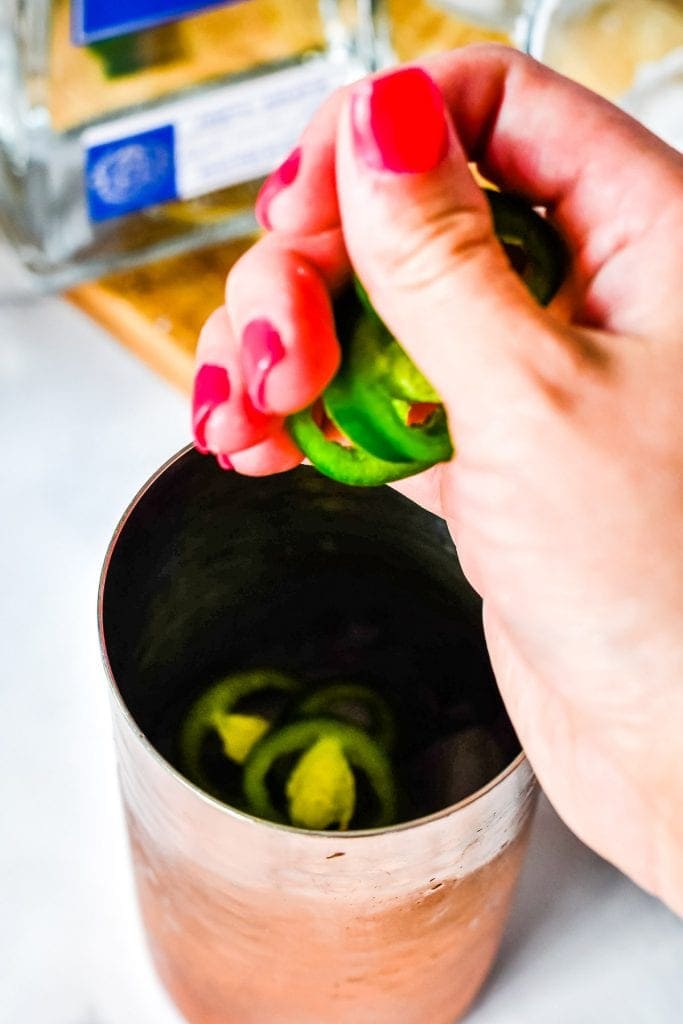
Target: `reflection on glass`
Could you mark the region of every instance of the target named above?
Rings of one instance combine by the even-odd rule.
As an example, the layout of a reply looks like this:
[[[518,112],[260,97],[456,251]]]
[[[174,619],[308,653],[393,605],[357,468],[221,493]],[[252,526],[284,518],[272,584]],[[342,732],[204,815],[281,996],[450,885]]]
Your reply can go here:
[[[683,149],[683,1],[674,0],[541,0],[530,11],[522,33],[524,49],[548,65],[616,102],[671,144]]]

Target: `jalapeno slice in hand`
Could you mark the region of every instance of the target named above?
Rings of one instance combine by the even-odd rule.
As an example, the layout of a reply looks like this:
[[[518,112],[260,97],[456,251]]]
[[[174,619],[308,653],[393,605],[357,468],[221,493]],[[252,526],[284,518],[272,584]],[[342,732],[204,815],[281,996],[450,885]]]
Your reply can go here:
[[[431,464],[448,460],[453,453],[444,408],[439,404],[424,423],[412,425],[408,424],[413,404],[439,401],[430,385],[414,366],[380,320],[362,311],[359,304],[359,315],[348,344],[343,350],[341,366],[333,381],[328,385],[324,395],[325,408],[333,422],[354,444],[380,459],[397,462],[427,462]],[[406,362],[413,371],[406,371]]]
[[[261,713],[246,713],[236,708],[243,699],[260,692],[279,691],[285,694],[295,693],[302,686],[297,680],[277,671],[265,669],[259,669],[238,673],[220,680],[203,693],[192,706],[184,721],[180,735],[180,753],[184,772],[189,779],[213,795],[220,795],[202,767],[202,749],[207,736],[213,732],[219,737],[226,757],[238,765],[243,764],[255,743],[267,733],[272,724],[270,718]]]
[[[551,301],[561,285],[566,273],[567,257],[564,242],[554,227],[521,198],[489,189],[484,189],[492,214],[495,233],[510,255],[513,266],[539,304],[545,306]]]
[[[303,453],[320,472],[336,481],[355,486],[378,486],[416,474],[429,467],[432,462],[392,462],[380,459],[360,447],[347,447],[326,437],[314,418],[314,407],[310,406],[288,418],[288,428],[292,437]]]
[[[288,823],[303,828],[321,830],[335,827],[346,831],[357,812],[357,786],[354,772],[363,773],[376,807],[366,827],[383,827],[393,823],[396,815],[396,790],[389,758],[379,744],[359,728],[333,718],[321,717],[294,722],[270,733],[254,746],[244,766],[243,786],[247,806],[254,814],[273,822]],[[272,794],[276,764],[280,759],[291,760],[293,755],[300,755],[286,777],[281,795],[283,810],[279,809]]]
[[[346,448],[324,437],[308,409],[288,419],[290,434],[310,461],[324,474],[340,482],[364,486],[378,485],[407,477],[451,458],[453,451],[445,410],[437,394],[377,315],[361,283],[357,281],[335,302],[335,319],[342,350],[341,367],[321,397],[327,415],[353,446]],[[564,243],[554,228],[522,199],[485,189],[496,234],[508,253],[513,266],[537,301],[545,306],[563,283],[567,263]],[[420,406],[427,409],[426,417],[415,417],[415,409]]]

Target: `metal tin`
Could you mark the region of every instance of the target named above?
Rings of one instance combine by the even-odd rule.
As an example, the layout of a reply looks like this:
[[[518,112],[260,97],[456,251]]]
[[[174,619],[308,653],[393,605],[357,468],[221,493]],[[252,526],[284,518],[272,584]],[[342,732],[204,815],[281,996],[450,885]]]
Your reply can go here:
[[[410,681],[420,663],[428,667],[429,683],[447,686],[460,651],[473,667],[483,655],[479,602],[465,581],[444,523],[387,488],[360,490],[337,485],[306,468],[268,479],[251,480],[223,471],[188,448],[169,461],[138,494],[116,530],[104,563],[99,596],[100,637],[111,688],[115,738],[139,901],[154,963],[171,996],[191,1024],[448,1024],[462,1014],[479,989],[497,950],[525,847],[536,794],[535,778],[522,752],[481,790],[451,808],[383,830],[342,833],[306,832],[261,821],[218,802],[188,782],[170,763],[179,695],[233,666],[273,664],[302,674],[346,678],[387,673],[410,706]]]

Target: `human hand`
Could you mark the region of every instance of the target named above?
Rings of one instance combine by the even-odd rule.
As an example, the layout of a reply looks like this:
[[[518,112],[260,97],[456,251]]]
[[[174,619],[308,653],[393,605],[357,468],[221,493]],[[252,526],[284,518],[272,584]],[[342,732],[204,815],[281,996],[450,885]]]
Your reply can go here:
[[[399,486],[404,492],[447,519],[468,579],[483,597],[487,641],[498,683],[523,745],[555,809],[586,842],[680,912],[683,908],[683,319],[683,159],[614,108],[507,48],[478,47],[438,57],[427,66],[445,99],[419,71],[392,73],[332,97],[303,136],[301,153],[265,187],[259,214],[271,232],[235,266],[227,282],[227,308],[210,319],[200,343],[199,361],[228,368],[232,390],[226,401],[198,405],[200,440],[213,452],[227,452],[238,471],[254,473],[285,469],[301,460],[283,428],[282,416],[311,402],[333,375],[338,357],[328,296],[354,267],[383,319],[444,400],[457,458]],[[544,208],[570,245],[573,278],[549,310],[538,309],[514,275],[494,237],[485,202],[466,165],[474,160],[486,178]],[[265,412],[255,413],[247,392]]]

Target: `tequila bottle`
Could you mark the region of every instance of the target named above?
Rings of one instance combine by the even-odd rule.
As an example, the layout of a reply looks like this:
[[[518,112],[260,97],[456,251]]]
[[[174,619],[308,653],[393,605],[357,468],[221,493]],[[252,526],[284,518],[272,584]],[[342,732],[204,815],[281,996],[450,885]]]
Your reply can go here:
[[[314,109],[335,86],[360,76],[374,65],[372,0],[42,0],[4,0],[0,14],[0,229],[34,277],[49,286],[61,286],[123,266],[242,234],[254,228],[253,202],[261,180],[286,154]]]

